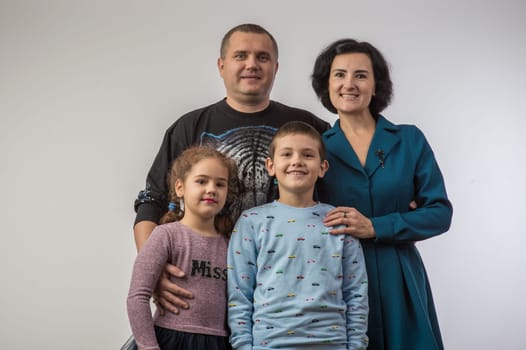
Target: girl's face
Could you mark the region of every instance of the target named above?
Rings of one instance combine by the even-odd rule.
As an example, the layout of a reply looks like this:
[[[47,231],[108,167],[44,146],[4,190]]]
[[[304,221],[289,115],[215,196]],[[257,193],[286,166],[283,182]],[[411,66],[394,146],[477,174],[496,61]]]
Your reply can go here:
[[[176,192],[178,196],[184,199],[185,209],[185,216],[189,214],[205,219],[209,219],[215,216],[225,205],[228,189],[228,184],[229,172],[227,168],[220,160],[213,158],[205,158],[194,164],[184,180],[184,181],[177,180],[175,184]]]
[[[336,109],[339,115],[361,115],[369,113],[369,105],[374,94],[375,88],[375,81],[372,64],[369,56],[363,53],[349,53],[337,55],[332,62],[329,78],[329,95],[331,102]]]

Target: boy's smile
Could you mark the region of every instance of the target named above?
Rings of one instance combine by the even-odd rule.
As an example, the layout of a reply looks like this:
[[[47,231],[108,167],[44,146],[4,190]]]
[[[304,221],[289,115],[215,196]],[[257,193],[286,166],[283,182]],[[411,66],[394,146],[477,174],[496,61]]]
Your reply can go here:
[[[280,203],[289,199],[287,198],[303,199],[311,203],[315,184],[318,178],[324,175],[328,166],[325,160],[321,161],[318,142],[308,135],[300,134],[288,134],[277,139],[275,151],[272,157],[267,159],[267,169],[270,176],[275,176],[278,182],[280,197]]]

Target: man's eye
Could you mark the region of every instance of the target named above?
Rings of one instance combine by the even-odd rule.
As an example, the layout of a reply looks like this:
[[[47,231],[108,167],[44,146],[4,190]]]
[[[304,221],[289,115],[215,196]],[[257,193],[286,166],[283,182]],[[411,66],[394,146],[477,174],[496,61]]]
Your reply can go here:
[[[246,57],[246,55],[244,54],[236,54],[234,57],[234,58],[239,60],[247,58]]]
[[[258,57],[259,61],[265,62],[270,60],[270,56],[265,54],[266,55],[259,55]]]

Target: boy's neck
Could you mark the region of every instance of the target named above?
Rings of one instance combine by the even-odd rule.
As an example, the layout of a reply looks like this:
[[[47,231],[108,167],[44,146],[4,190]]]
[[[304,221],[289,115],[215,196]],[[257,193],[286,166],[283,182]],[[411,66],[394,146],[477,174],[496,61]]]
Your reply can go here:
[[[318,203],[312,199],[313,195],[312,193],[305,194],[280,193],[280,197],[277,201],[283,204],[293,207],[301,208],[305,208],[312,207]]]

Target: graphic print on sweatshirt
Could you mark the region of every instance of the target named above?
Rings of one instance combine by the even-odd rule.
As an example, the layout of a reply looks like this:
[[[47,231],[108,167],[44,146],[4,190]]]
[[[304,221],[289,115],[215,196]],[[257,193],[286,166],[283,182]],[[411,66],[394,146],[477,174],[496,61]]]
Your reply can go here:
[[[204,132],[201,136],[201,145],[212,147],[222,152],[235,160],[238,166],[239,177],[242,185],[239,205],[241,210],[264,204],[274,199],[273,187],[269,176],[265,168],[265,161],[268,155],[268,150],[271,140],[277,129],[272,127],[264,126],[250,126],[230,130],[220,135],[216,135]]]

